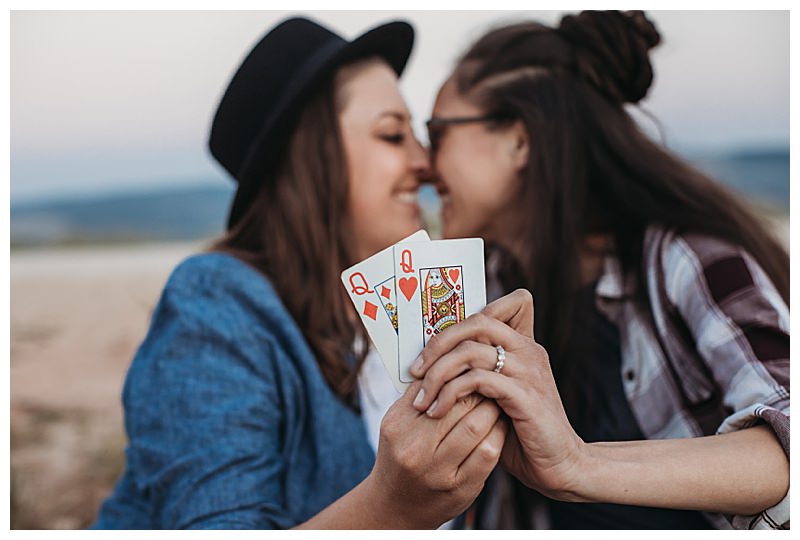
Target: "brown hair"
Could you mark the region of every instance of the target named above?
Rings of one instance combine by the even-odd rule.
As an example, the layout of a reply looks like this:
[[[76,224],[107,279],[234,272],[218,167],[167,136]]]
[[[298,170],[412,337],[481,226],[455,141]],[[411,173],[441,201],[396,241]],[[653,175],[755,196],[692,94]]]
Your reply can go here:
[[[644,135],[622,105],[637,102],[645,95],[653,79],[648,50],[659,43],[660,35],[642,12],[584,12],[576,16],[565,16],[557,29],[534,23],[515,24],[491,31],[476,42],[459,61],[452,78],[460,95],[484,109],[486,113],[523,122],[530,141],[530,153],[519,194],[515,199],[515,230],[528,231],[528,240],[521,260],[506,260],[502,274],[505,287],[525,287],[534,294],[536,305],[536,338],[547,348],[567,411],[573,410],[577,399],[578,378],[591,367],[570,341],[581,283],[580,260],[588,234],[599,233],[610,235],[624,271],[643,283],[642,245],[645,228],[652,223],[683,233],[692,232],[711,235],[745,248],[764,269],[787,304],[789,286],[788,255],[742,200]],[[640,300],[647,303],[646,290],[637,288]]]
[[[338,118],[342,100],[332,76],[308,100],[290,131],[287,144],[276,152],[281,158],[268,180],[263,180],[259,191],[239,221],[210,249],[230,253],[254,267],[267,277],[302,332],[316,358],[325,380],[335,393],[350,405],[356,404],[356,386],[358,370],[366,354],[366,345],[354,355],[352,349],[355,342],[367,345],[365,330],[352,315],[352,307],[339,280],[340,272],[355,262],[346,239],[353,238],[348,212],[348,171]]]

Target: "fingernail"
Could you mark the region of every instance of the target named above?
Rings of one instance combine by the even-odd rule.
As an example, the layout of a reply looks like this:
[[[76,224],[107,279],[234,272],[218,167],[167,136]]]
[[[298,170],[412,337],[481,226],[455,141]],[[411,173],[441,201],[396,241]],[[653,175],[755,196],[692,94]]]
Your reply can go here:
[[[435,400],[425,413],[429,416],[433,416],[432,415],[438,404],[438,400]]]
[[[412,371],[419,373],[421,370],[423,366],[424,362],[422,355],[420,354],[416,359],[414,362],[412,367]]]
[[[422,402],[424,400],[424,396],[425,392],[424,393],[424,388],[421,388],[416,397],[414,401],[414,406],[419,406]]]

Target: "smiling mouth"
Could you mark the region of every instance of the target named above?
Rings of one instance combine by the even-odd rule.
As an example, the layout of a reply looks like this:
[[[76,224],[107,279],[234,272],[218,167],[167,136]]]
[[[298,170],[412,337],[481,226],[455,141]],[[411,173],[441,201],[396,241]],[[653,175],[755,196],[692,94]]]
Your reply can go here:
[[[415,184],[412,186],[406,186],[399,188],[394,192],[393,197],[397,202],[408,205],[418,206],[419,200],[418,196],[420,184]]]
[[[416,190],[414,191],[405,191],[399,192],[395,194],[395,199],[400,202],[406,204],[418,204],[418,191]]]

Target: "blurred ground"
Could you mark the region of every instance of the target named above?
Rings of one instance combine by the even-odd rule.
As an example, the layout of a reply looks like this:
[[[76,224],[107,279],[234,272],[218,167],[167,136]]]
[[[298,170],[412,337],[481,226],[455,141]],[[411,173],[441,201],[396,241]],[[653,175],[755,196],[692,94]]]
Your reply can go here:
[[[165,244],[150,246],[118,248],[78,248],[11,252],[11,529],[70,529],[86,527],[92,522],[99,504],[109,493],[123,468],[125,443],[120,395],[125,372],[146,330],[161,289],[172,268],[186,256],[202,249],[199,244]],[[788,216],[777,220],[776,230],[788,247],[789,235]]]
[[[11,253],[11,529],[70,529],[86,527],[93,519],[98,505],[111,489],[123,466],[125,441],[120,400],[121,387],[127,367],[147,328],[151,314],[164,283],[175,263],[201,247],[192,243],[122,248],[85,248]]]

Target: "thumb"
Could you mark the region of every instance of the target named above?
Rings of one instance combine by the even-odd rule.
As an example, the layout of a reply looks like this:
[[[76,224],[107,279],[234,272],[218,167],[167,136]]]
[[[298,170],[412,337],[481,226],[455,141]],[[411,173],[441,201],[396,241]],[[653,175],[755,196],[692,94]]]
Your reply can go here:
[[[528,290],[520,288],[502,297],[487,305],[481,312],[486,315],[506,324],[513,329],[523,335],[529,338],[533,338],[534,316],[534,309],[533,298],[531,294]]]

